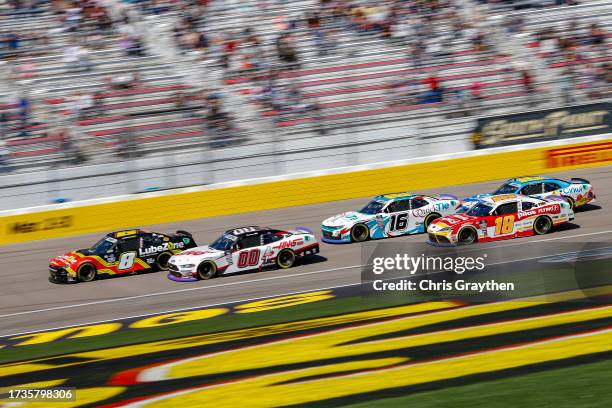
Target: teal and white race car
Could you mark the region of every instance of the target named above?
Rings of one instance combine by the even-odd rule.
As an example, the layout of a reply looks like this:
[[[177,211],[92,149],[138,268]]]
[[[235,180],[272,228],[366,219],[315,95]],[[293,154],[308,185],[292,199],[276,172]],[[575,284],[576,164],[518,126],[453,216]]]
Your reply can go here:
[[[411,234],[424,233],[431,222],[440,217],[456,213],[461,201],[457,197],[450,195],[442,195],[435,197],[405,193],[395,193],[377,196],[359,211],[346,212],[329,218],[322,222],[322,241],[329,243],[339,243],[362,242],[368,239],[377,239]]]
[[[573,178],[568,181],[558,179],[539,176],[526,176],[510,179],[508,180],[493,193],[476,195],[462,200],[462,205],[459,212],[466,212],[480,200],[494,195],[511,194],[517,194],[542,198],[557,196],[564,198],[570,205],[572,209],[594,202],[596,198],[593,188],[589,181],[581,178]]]

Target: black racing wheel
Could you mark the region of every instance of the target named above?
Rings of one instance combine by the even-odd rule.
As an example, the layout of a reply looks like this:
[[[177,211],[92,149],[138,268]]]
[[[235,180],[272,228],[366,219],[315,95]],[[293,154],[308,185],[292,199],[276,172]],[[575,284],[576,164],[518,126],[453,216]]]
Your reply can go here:
[[[79,281],[84,282],[90,282],[96,279],[97,275],[97,271],[95,267],[91,264],[87,263],[80,265],[77,272],[77,277]]]
[[[535,234],[538,235],[543,235],[549,232],[552,228],[552,220],[547,216],[539,216],[534,222],[533,229]]]
[[[287,269],[291,267],[292,267],[295,262],[296,258],[295,254],[292,250],[288,249],[283,249],[278,255],[276,259],[276,263],[279,268],[283,269]]]
[[[474,243],[477,239],[477,233],[475,229],[470,227],[467,227],[459,231],[458,240],[459,245],[469,245]]]
[[[198,266],[197,273],[199,279],[206,280],[216,277],[217,273],[217,267],[215,263],[211,261],[204,261]]]
[[[366,225],[362,224],[357,224],[351,228],[351,237],[353,242],[361,242],[366,241],[369,237],[369,229]]]

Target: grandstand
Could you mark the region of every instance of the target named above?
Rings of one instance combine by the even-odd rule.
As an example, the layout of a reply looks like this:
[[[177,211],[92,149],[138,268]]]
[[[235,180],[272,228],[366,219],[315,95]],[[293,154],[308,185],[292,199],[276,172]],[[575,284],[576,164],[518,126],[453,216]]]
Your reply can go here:
[[[322,149],[336,147],[358,128],[361,144],[403,138],[411,145],[440,142],[428,150],[463,148],[477,116],[610,98],[610,43],[612,3],[605,1],[566,2],[445,0],[439,1],[328,1],[324,0],[164,1],[105,2],[87,1],[5,1],[0,2],[1,69],[4,74],[0,86],[1,136],[0,167],[11,174],[82,165],[96,165],[133,158],[188,153],[198,149],[217,150],[217,157],[235,158],[268,150],[267,144],[283,139],[298,147]]]

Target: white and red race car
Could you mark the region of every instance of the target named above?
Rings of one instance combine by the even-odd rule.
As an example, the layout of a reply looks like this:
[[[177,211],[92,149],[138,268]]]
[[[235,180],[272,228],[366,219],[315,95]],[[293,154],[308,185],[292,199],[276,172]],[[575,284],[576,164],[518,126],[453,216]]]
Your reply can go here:
[[[438,218],[432,222],[427,230],[430,244],[451,246],[472,244],[476,242],[486,242],[527,236],[547,234],[553,227],[574,220],[574,213],[569,202],[564,197],[556,196],[550,196],[546,198],[539,198],[514,194],[501,194],[484,197],[471,207],[467,212]]]
[[[260,270],[266,267],[273,266],[284,269],[292,267],[298,258],[319,253],[319,243],[312,232],[302,227],[289,231],[253,226],[230,229],[209,245],[193,248],[171,257],[168,263],[169,267],[168,278],[175,281],[190,281],[211,279],[221,274],[228,274],[252,270]]]

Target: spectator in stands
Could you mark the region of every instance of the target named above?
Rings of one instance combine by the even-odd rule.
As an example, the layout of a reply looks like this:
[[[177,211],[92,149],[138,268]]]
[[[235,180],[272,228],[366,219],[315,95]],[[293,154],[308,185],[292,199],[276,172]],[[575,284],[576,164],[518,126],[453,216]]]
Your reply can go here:
[[[8,148],[8,144],[6,140],[0,139],[0,173],[3,173],[12,171],[12,168],[9,163],[10,157],[10,152]]]
[[[110,91],[111,90],[126,90],[138,88],[141,84],[139,72],[137,71],[130,73],[122,74],[112,77],[106,77],[105,81]]]
[[[284,62],[287,69],[299,69],[298,55],[295,46],[295,41],[292,35],[288,33],[285,33],[278,37],[276,41],[276,47],[279,59]]]
[[[80,45],[76,41],[72,41],[71,45],[67,46],[64,50],[64,61],[67,65],[67,70],[83,70],[88,71],[92,69],[92,65],[89,59],[89,55],[88,50]]]
[[[559,85],[564,104],[570,104],[574,102],[574,93],[576,88],[575,79],[572,70],[568,66],[559,77],[560,83]]]
[[[71,109],[77,120],[82,120],[87,118],[91,112],[94,105],[93,97],[91,94],[84,92],[78,92],[73,98],[72,109]]]

